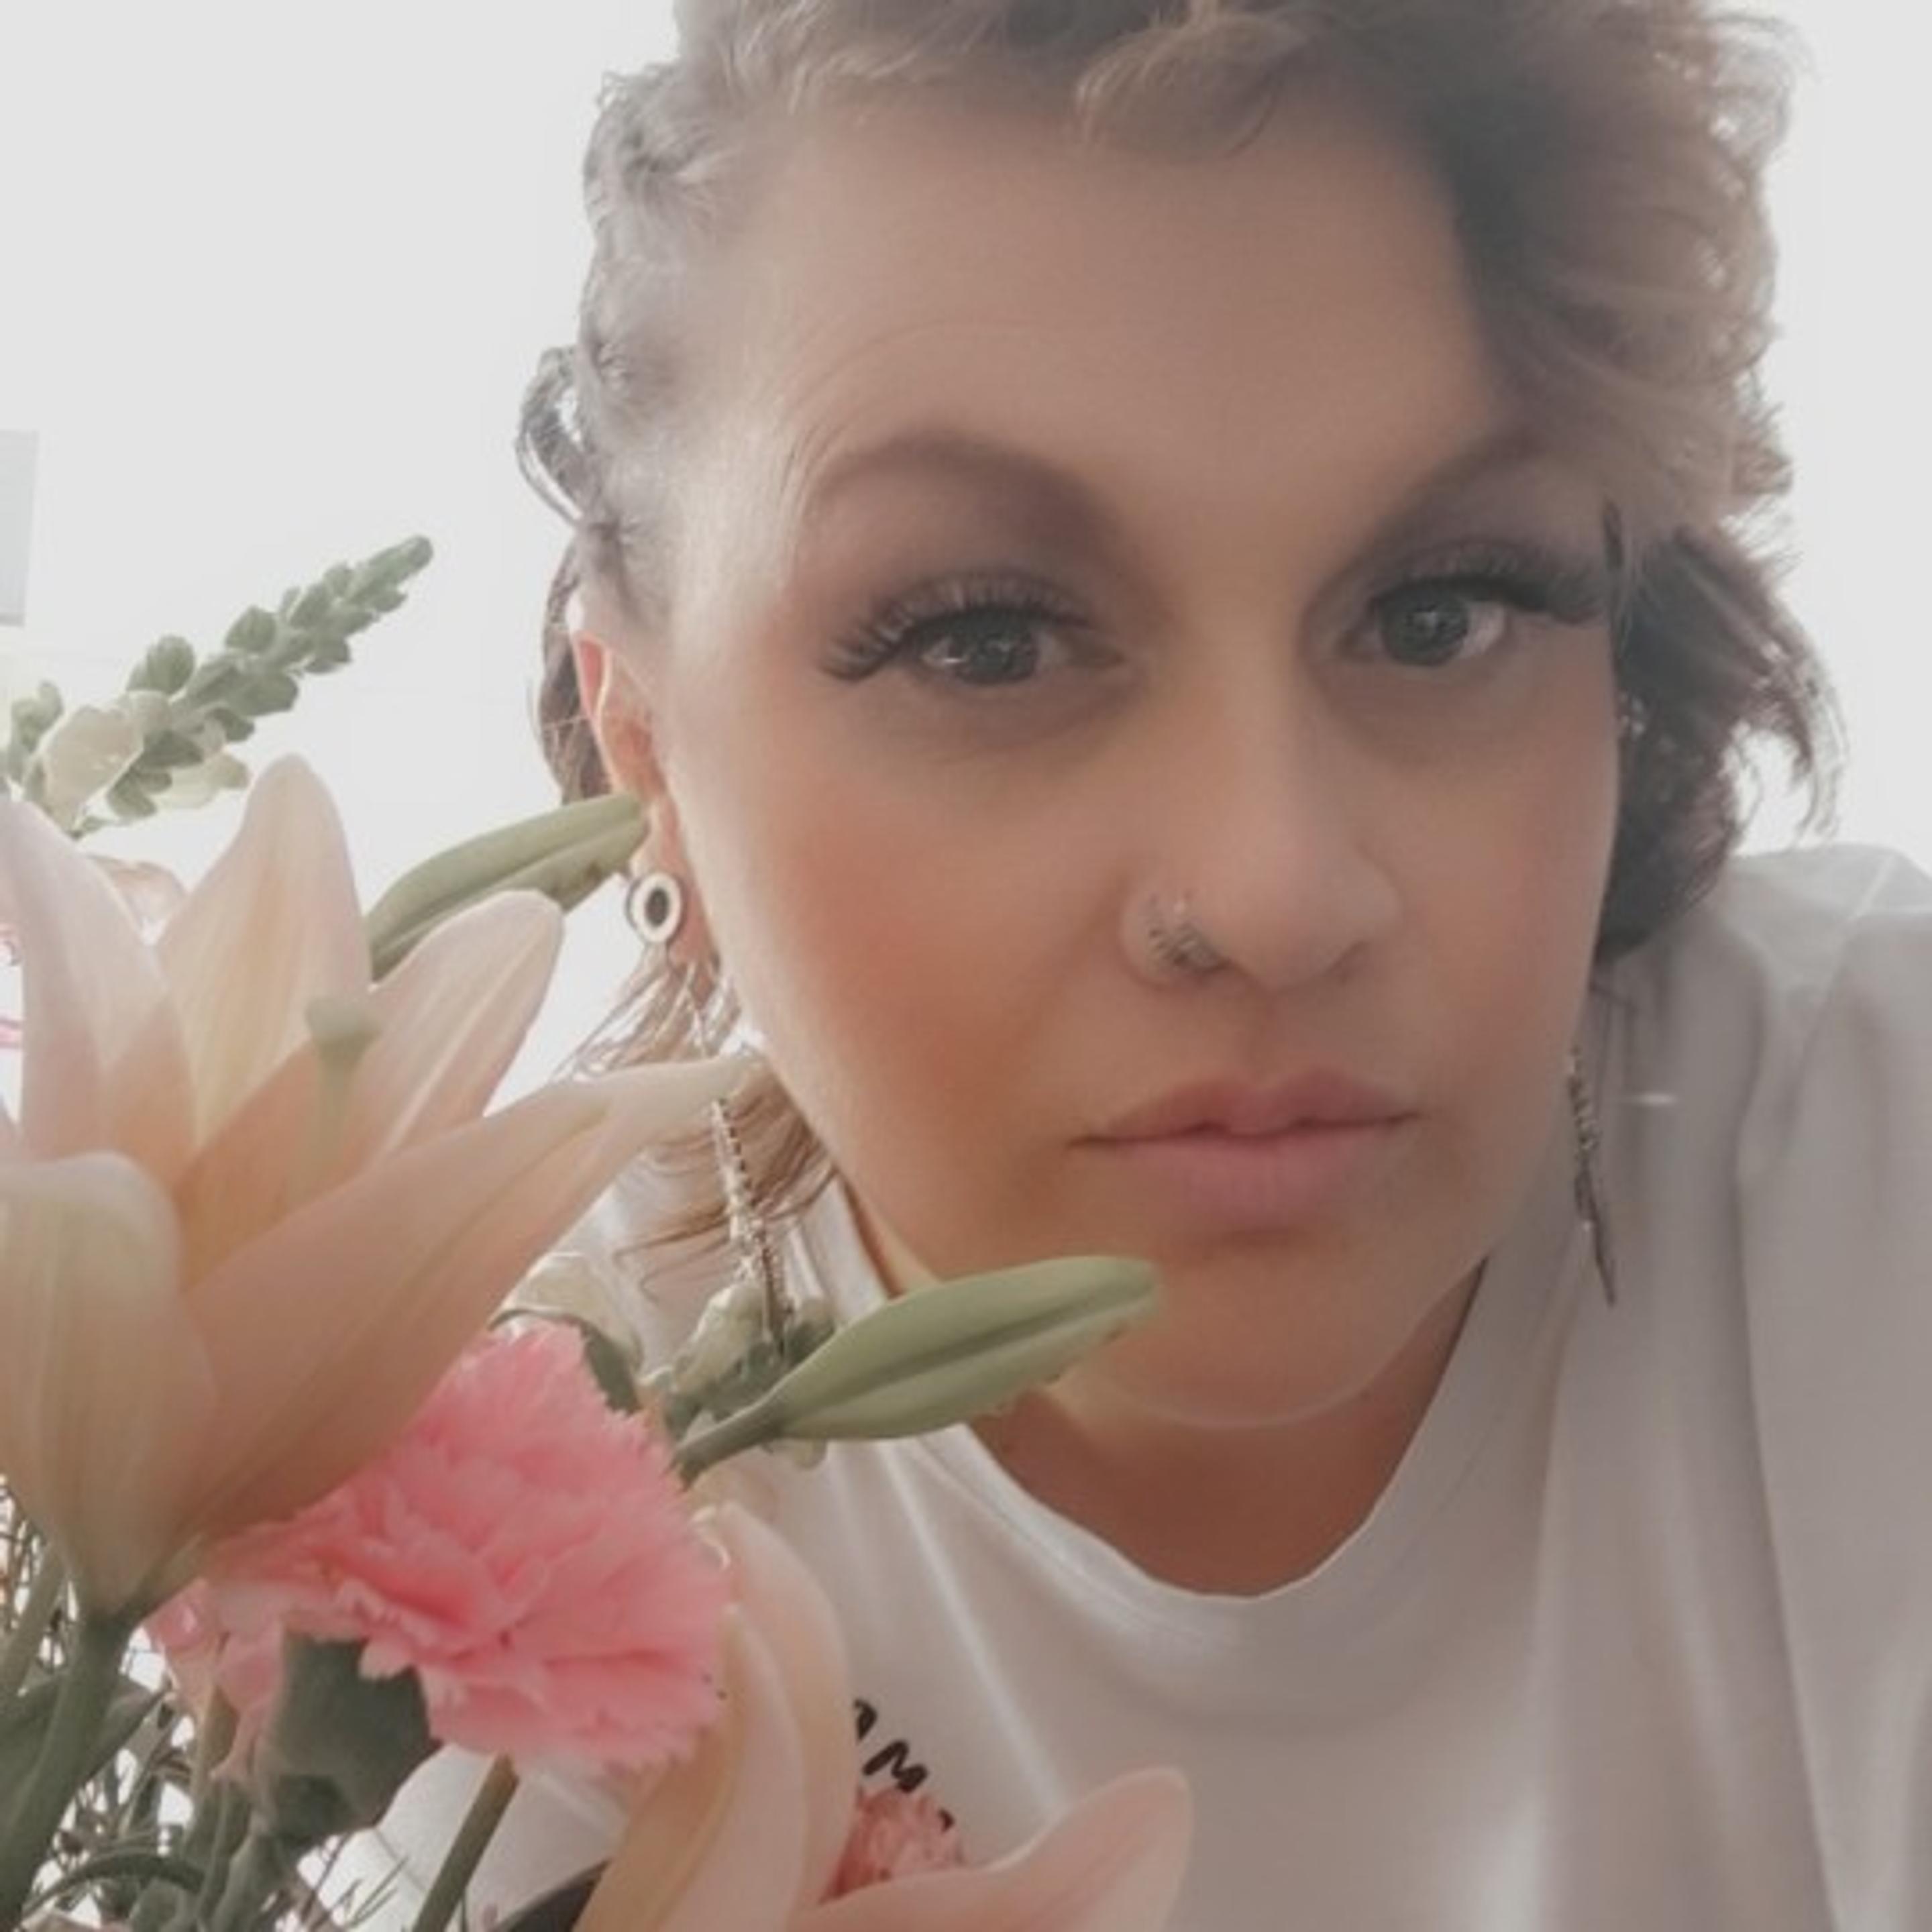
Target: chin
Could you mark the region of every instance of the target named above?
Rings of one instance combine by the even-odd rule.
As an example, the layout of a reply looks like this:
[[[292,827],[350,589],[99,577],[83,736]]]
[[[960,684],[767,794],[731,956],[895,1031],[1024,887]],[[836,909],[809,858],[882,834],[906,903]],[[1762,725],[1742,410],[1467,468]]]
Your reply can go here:
[[[1399,1356],[1413,1330],[1391,1333],[1378,1348],[1359,1334],[1346,1339],[1246,1333],[1236,1336],[1190,1335],[1184,1323],[1167,1319],[1117,1343],[1092,1364],[1091,1374],[1106,1384],[1114,1402],[1149,1418],[1193,1429],[1261,1429],[1288,1426],[1322,1416],[1359,1397]]]

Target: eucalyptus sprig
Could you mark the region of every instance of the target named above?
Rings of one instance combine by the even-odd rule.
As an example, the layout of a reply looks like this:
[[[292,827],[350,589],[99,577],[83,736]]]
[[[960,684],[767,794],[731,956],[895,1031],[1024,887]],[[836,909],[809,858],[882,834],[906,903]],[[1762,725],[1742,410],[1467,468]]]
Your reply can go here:
[[[233,622],[218,649],[202,657],[184,637],[164,637],[140,658],[121,694],[106,704],[68,708],[58,688],[46,682],[13,704],[10,735],[0,752],[0,792],[15,788],[77,838],[108,825],[152,817],[160,808],[191,805],[248,782],[247,769],[228,748],[250,737],[259,719],[292,707],[303,678],[334,672],[351,663],[350,640],[404,602],[405,586],[431,560],[428,539],[416,536],[354,564],[338,563],[313,584],[288,590],[274,610],[253,605]]]

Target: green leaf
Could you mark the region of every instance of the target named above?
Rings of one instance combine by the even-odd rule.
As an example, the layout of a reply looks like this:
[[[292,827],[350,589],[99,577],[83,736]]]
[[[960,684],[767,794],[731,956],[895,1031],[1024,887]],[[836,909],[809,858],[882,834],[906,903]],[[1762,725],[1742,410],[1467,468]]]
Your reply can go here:
[[[640,1413],[642,1406],[636,1382],[622,1350],[609,1335],[589,1319],[564,1310],[536,1306],[517,1306],[502,1310],[490,1323],[493,1328],[522,1322],[535,1322],[568,1327],[577,1332],[587,1369],[609,1408],[618,1414],[628,1415]]]
[[[65,1871],[58,1882],[46,1888],[30,1904],[28,1916],[30,1923],[34,1911],[81,1891],[130,1880],[168,1886],[192,1895],[199,1892],[206,1876],[202,1868],[182,1858],[139,1847],[118,1847],[82,1860]]]
[[[60,1688],[58,1680],[49,1676],[31,1685],[0,1710],[0,1793],[10,1793],[24,1789],[51,1724]],[[128,1743],[160,1700],[161,1694],[124,1678],[122,1688],[112,1696],[86,1772],[90,1777],[103,1767]]]

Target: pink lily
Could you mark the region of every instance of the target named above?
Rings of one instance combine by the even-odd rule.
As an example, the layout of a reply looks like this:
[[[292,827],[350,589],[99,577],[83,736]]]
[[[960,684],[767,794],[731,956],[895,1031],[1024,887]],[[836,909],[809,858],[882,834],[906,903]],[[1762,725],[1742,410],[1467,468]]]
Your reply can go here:
[[[529,1265],[631,1156],[734,1083],[728,1064],[642,1070],[544,1089],[492,1115],[483,1113],[549,982],[560,916],[536,894],[503,894],[442,926],[376,987],[339,823],[320,781],[295,760],[263,772],[232,844],[151,941],[102,872],[32,809],[0,802],[0,922],[17,934],[26,977],[20,1120],[0,1112],[0,1474],[64,1555],[89,1611],[138,1615],[186,1581],[202,1541],[296,1509],[334,1486],[400,1430],[444,1370]]]
[[[858,1774],[844,1648],[828,1602],[802,1563],[776,1534],[740,1508],[727,1504],[715,1519],[736,1580],[736,1601],[726,1622],[726,1712],[694,1756],[642,1793],[620,1846],[579,1921],[580,1932],[1163,1932],[1180,1889],[1192,1822],[1186,1786],[1176,1773],[1155,1770],[1125,1775],[1088,1797],[1024,1847],[991,1866],[922,1873],[825,1899],[849,1826]]]

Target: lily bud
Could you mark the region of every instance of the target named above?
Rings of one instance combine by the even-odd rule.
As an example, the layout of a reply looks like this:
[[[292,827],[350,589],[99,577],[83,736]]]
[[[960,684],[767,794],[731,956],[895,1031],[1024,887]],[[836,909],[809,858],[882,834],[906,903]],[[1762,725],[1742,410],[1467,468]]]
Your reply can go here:
[[[452,847],[404,874],[386,892],[368,914],[367,926],[375,976],[386,976],[429,931],[470,904],[502,891],[522,889],[540,891],[566,911],[622,867],[644,838],[644,809],[636,798],[620,793],[579,802],[512,824]]]
[[[686,1442],[678,1459],[687,1480],[741,1450],[779,1439],[809,1442],[896,1437],[922,1433],[1003,1408],[1030,1388],[1053,1380],[1082,1358],[1155,1312],[1160,1295],[1155,1271],[1147,1262],[1107,1257],[1071,1257],[931,1285],[903,1295],[837,1333],[755,1403]]]

